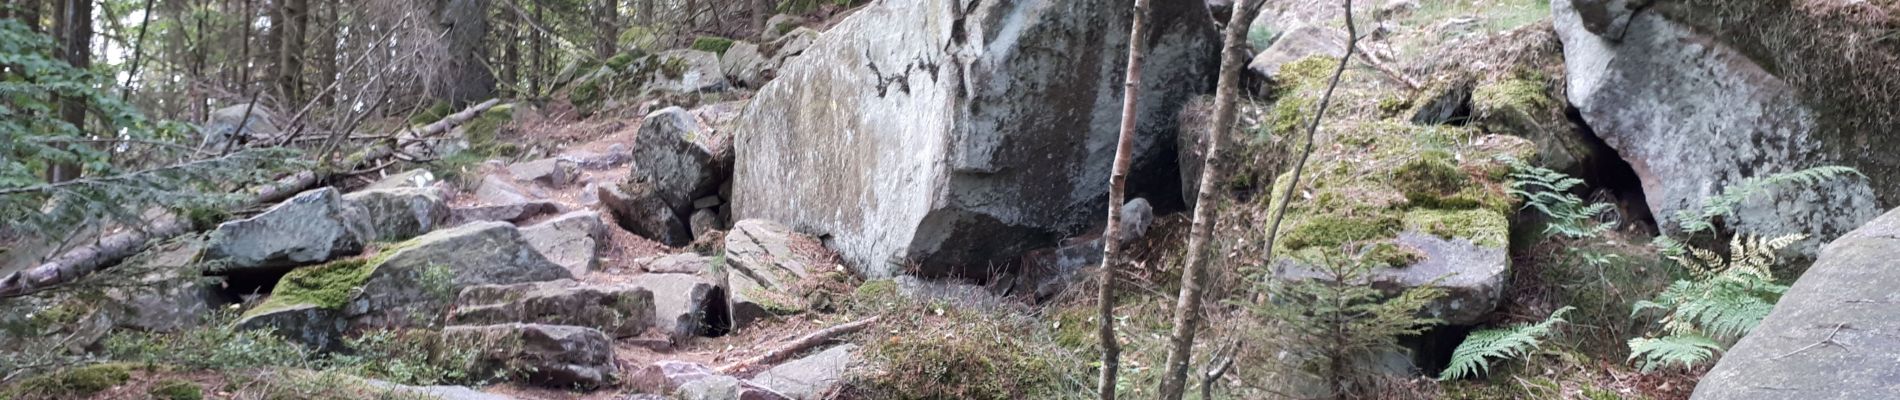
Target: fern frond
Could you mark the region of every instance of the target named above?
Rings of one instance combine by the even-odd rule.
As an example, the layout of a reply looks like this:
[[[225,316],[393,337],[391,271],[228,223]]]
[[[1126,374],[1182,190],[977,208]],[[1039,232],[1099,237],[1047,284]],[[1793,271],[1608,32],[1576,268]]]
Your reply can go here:
[[[1682,233],[1690,235],[1714,229],[1713,218],[1729,216],[1733,213],[1735,206],[1752,196],[1773,187],[1790,184],[1811,185],[1833,179],[1850,176],[1866,177],[1852,167],[1836,166],[1822,166],[1803,170],[1761,177],[1749,178],[1726,188],[1720,193],[1704,200],[1703,206],[1678,211],[1675,216]]]
[[[1637,362],[1645,373],[1674,364],[1688,369],[1713,357],[1716,351],[1721,350],[1722,346],[1712,339],[1697,335],[1673,335],[1660,338],[1632,338],[1628,343],[1631,353],[1629,360]]]
[[[1548,335],[1556,323],[1568,322],[1561,317],[1575,307],[1564,307],[1554,312],[1545,320],[1536,324],[1520,325],[1513,328],[1484,330],[1471,333],[1454,351],[1450,363],[1440,376],[1439,380],[1453,380],[1477,375],[1488,371],[1491,359],[1509,359],[1523,356],[1540,344],[1541,338]]]

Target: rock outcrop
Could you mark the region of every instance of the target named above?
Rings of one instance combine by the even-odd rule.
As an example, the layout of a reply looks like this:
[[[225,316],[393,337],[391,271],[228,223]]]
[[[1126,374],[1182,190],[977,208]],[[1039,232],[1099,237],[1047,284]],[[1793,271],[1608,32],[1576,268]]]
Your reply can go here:
[[[1569,99],[1596,134],[1632,166],[1640,178],[1649,207],[1661,218],[1692,208],[1742,179],[1837,163],[1860,167],[1873,180],[1848,179],[1772,191],[1739,204],[1734,212],[1750,217],[1729,221],[1737,231],[1769,233],[1810,232],[1816,237],[1803,246],[1805,251],[1876,216],[1900,191],[1900,180],[1893,180],[1897,156],[1867,149],[1889,149],[1900,144],[1889,135],[1870,133],[1893,130],[1900,120],[1862,109],[1893,109],[1897,95],[1868,93],[1842,86],[1896,88],[1886,77],[1863,82],[1861,77],[1881,75],[1840,66],[1868,63],[1842,53],[1800,54],[1835,45],[1813,37],[1862,34],[1847,24],[1781,3],[1719,2],[1708,4],[1657,4],[1640,12],[1623,0],[1553,0],[1554,23],[1564,48]],[[1867,57],[1894,60],[1896,53],[1891,46],[1867,48]],[[1774,37],[1801,38],[1798,43],[1768,44]],[[1848,85],[1818,85],[1831,79]]]
[[[797,360],[790,361],[767,370],[749,380],[753,383],[795,400],[819,400],[824,398],[828,391],[842,384],[848,367],[852,365],[856,345],[847,344],[834,347]]]
[[[158,244],[112,268],[87,276],[77,284],[57,291],[47,291],[25,296],[0,300],[0,352],[19,351],[34,347],[47,348],[62,343],[75,349],[91,348],[112,329],[165,332],[197,326],[216,308],[224,304],[216,292],[220,285],[218,278],[200,276],[196,258],[205,246],[203,235],[188,235],[164,243]]]
[[[600,214],[594,211],[577,211],[566,214],[520,229],[521,234],[531,247],[553,262],[567,269],[572,276],[579,278],[596,269],[598,262],[597,256],[601,242],[607,237],[606,227]]]
[[[716,283],[699,276],[683,274],[646,274],[635,277],[629,281],[629,285],[651,291],[654,299],[654,326],[672,338],[679,339],[695,336],[721,336],[731,329],[731,318],[729,314],[726,293]]]
[[[221,268],[215,268],[210,273],[222,273],[256,269],[274,269],[318,263],[342,256],[352,255],[361,251],[365,243],[359,232],[363,217],[360,210],[343,201],[342,194],[333,188],[322,188],[299,194],[253,217],[220,224],[210,235],[206,259],[221,260]]]
[[[1816,262],[1781,298],[1774,311],[1724,355],[1695,388],[1693,399],[1722,400],[1757,399],[1858,399],[1891,398],[1895,395],[1894,377],[1900,376],[1900,327],[1900,311],[1892,306],[1900,297],[1893,289],[1900,286],[1900,269],[1893,268],[1893,257],[1900,252],[1900,209],[1888,213],[1826,245]]]
[[[583,327],[516,323],[512,324],[473,326],[452,326],[444,329],[442,333],[445,342],[477,350],[480,355],[480,361],[486,369],[508,371],[522,376],[532,382],[550,387],[567,388],[571,387],[594,388],[611,384],[617,380],[614,363],[612,339],[598,330]]]
[[[653,325],[654,305],[653,293],[641,287],[597,284],[583,284],[569,280],[505,285],[481,285],[467,287],[460,292],[450,321],[457,324],[476,325],[518,322],[578,326],[597,329],[617,338],[639,336]]]
[[[338,342],[335,335],[354,326],[400,326],[430,323],[445,313],[461,289],[475,285],[535,282],[572,278],[569,271],[547,260],[523,240],[514,225],[500,222],[477,222],[450,229],[440,230],[382,249],[372,257],[341,260],[320,266],[300,268],[285,276],[273,289],[271,296],[241,317],[239,325],[250,328],[273,327],[307,344],[323,348]]]
[[[917,273],[933,276],[983,276],[1027,250],[1046,246],[1101,219],[1118,128],[1128,36],[1129,0],[1104,0],[1052,3],[971,3],[967,9],[954,2],[899,0],[871,3],[825,32],[803,54],[780,68],[778,78],[761,89],[736,126],[738,166],[733,185],[734,220],[769,219],[824,237],[856,270],[873,277],[897,275],[908,262],[920,263]],[[1188,98],[1211,89],[1218,45],[1208,13],[1200,3],[1163,2],[1154,8],[1154,34],[1144,73],[1132,192],[1175,193],[1179,186],[1172,166],[1175,113]]]

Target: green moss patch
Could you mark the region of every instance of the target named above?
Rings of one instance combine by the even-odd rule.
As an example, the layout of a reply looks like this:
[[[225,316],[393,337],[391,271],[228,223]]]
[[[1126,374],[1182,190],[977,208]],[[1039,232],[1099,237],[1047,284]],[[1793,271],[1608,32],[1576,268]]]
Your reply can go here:
[[[1508,219],[1501,213],[1486,209],[1446,210],[1428,209],[1417,209],[1406,213],[1404,219],[1404,229],[1428,233],[1443,238],[1466,238],[1481,246],[1494,247],[1502,247],[1508,242],[1509,228]]]
[[[148,393],[155,399],[164,400],[199,400],[203,398],[202,388],[196,383],[189,381],[177,379],[166,379],[153,386]]]
[[[694,39],[690,47],[691,49],[705,51],[723,55],[734,43],[733,39],[711,36],[701,36]]]
[[[383,263],[402,250],[415,245],[415,239],[405,242],[385,245],[373,256],[339,260],[317,266],[298,268],[285,275],[264,302],[246,313],[246,317],[281,308],[303,304],[307,304],[326,309],[338,309],[347,304],[357,291]]]
[[[58,371],[22,380],[11,389],[0,393],[0,398],[11,399],[57,399],[85,397],[125,383],[130,380],[132,368],[131,364],[115,363],[91,365]]]
[[[1310,247],[1337,248],[1350,243],[1395,237],[1401,224],[1398,219],[1384,216],[1360,217],[1348,217],[1333,215],[1322,215],[1306,219],[1287,232],[1283,239],[1286,247],[1290,249],[1301,249]]]

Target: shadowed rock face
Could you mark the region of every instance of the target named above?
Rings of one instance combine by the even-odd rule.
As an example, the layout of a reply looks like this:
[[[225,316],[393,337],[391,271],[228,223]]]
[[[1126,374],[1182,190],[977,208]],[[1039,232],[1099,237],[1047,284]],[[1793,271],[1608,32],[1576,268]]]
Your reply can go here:
[[[1024,251],[1052,244],[1101,218],[1119,122],[1128,33],[1130,0],[1086,0],[1025,2],[897,0],[869,5],[819,37],[813,46],[781,68],[777,79],[763,88],[737,124],[734,219],[768,219],[823,238],[862,274],[877,277],[896,275],[911,261],[921,262],[915,273],[930,276],[983,276]],[[1152,45],[1146,60],[1131,197],[1155,191],[1153,198],[1175,198],[1178,187],[1171,164],[1175,113],[1190,96],[1211,89],[1218,47],[1211,20],[1198,2],[1156,4]]]
[[[1867,139],[1825,129],[1829,124],[1824,108],[1810,102],[1812,88],[1797,88],[1721,37],[1706,34],[1703,29],[1633,1],[1613,0],[1565,0],[1552,2],[1556,30],[1564,45],[1569,100],[1593,130],[1631,165],[1640,178],[1649,207],[1661,218],[1694,206],[1742,179],[1840,163],[1861,167],[1874,179],[1845,179],[1769,192],[1738,205],[1736,214],[1750,217],[1732,222],[1737,230],[1768,233],[1811,232],[1817,238],[1800,247],[1810,255],[1818,244],[1878,215],[1877,190],[1895,194],[1892,181],[1878,172],[1879,158],[1845,157],[1833,148],[1868,146]]]
[[[1860,399],[1893,398],[1895,386],[1900,379],[1900,329],[1900,309],[1893,306],[1900,298],[1892,289],[1900,286],[1900,269],[1894,269],[1893,256],[1900,253],[1900,211],[1891,212],[1825,246],[1815,264],[1786,293],[1769,316],[1728,352],[1697,386],[1693,399]]]

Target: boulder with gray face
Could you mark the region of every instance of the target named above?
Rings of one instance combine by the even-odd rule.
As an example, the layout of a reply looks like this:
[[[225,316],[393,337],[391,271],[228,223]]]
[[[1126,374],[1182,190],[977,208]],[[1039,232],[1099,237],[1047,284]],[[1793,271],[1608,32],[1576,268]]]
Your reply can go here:
[[[734,85],[751,88],[755,88],[764,83],[767,70],[775,67],[761,50],[757,44],[741,41],[737,41],[724,53],[720,55],[721,68]]]
[[[501,324],[474,326],[450,326],[442,331],[443,340],[456,346],[477,350],[482,366],[492,370],[512,371],[539,385],[558,388],[580,387],[589,389],[613,384],[617,380],[612,339],[596,329],[571,326],[532,324]]]
[[[439,228],[449,219],[451,212],[437,189],[428,186],[425,188],[401,188],[366,190],[343,195],[344,200],[360,209],[365,220],[362,230],[364,240],[372,242],[391,242],[409,239]]]
[[[514,226],[503,222],[477,222],[454,228],[439,230],[401,243],[389,245],[372,257],[334,261],[328,264],[296,269],[274,285],[271,296],[241,316],[238,325],[249,328],[273,327],[286,336],[323,349],[334,344],[340,333],[360,327],[392,327],[431,324],[447,311],[461,289],[469,286],[547,281],[572,278],[567,270],[547,260],[524,241]]]
[[[1720,359],[1695,387],[1694,400],[1788,399],[1859,399],[1892,398],[1895,393],[1893,377],[1900,376],[1900,339],[1900,310],[1893,307],[1900,297],[1893,289],[1900,286],[1900,269],[1894,269],[1893,258],[1900,253],[1900,211],[1892,211],[1826,245],[1817,260],[1780,299],[1774,310]]]
[[[681,253],[655,257],[635,262],[641,265],[643,270],[650,273],[689,274],[704,274],[712,270],[711,258],[695,253]]]
[[[824,237],[863,275],[888,278],[915,261],[924,275],[979,277],[1027,251],[1080,232],[1100,219],[1118,132],[1132,0],[1090,0],[1077,2],[971,3],[968,9],[952,1],[897,0],[876,2],[852,13],[779,69],[778,77],[761,89],[735,127],[738,171],[734,174],[731,220],[770,219]],[[1154,7],[1154,47],[1145,60],[1131,188],[1171,188],[1179,185],[1171,149],[1177,109],[1192,95],[1210,90],[1217,64],[1218,39],[1203,3],[1167,2]]]
[[[696,336],[720,336],[732,329],[726,294],[716,283],[699,276],[682,274],[644,274],[627,281],[629,285],[653,292],[654,306],[654,326],[675,340]]]
[[[362,251],[365,241],[359,230],[364,222],[362,210],[345,201],[342,194],[333,188],[326,187],[301,193],[253,217],[222,223],[210,235],[205,258],[220,261],[207,273],[222,274],[256,270],[272,270],[317,263]]]
[[[509,173],[517,179],[534,182],[551,187],[562,187],[572,183],[579,178],[580,170],[579,164],[571,160],[560,158],[545,158],[537,160],[522,162],[513,164],[508,167]]]
[[[1338,58],[1345,55],[1346,34],[1342,30],[1326,26],[1302,25],[1280,35],[1279,39],[1266,49],[1257,54],[1248,65],[1248,70],[1256,75],[1271,80],[1278,76],[1281,68],[1287,64],[1311,57],[1318,56]]]
[[[684,219],[693,210],[692,203],[698,198],[715,194],[726,171],[714,156],[713,133],[702,128],[697,118],[691,113],[679,107],[669,107],[646,115],[634,139],[634,155],[630,179],[634,182],[649,185],[678,217]]]
[[[651,81],[644,86],[643,90],[684,94],[719,91],[729,88],[729,82],[722,70],[718,54],[701,50],[677,49],[656,53],[648,62],[658,63],[652,67],[656,69]]]
[[[256,140],[275,138],[282,132],[273,122],[274,114],[262,105],[240,104],[218,109],[210,112],[207,120],[201,131],[204,136],[204,144],[208,147],[221,150]]]
[[[1870,149],[1894,148],[1894,136],[1869,133],[1891,131],[1895,120],[1879,116],[1894,108],[1893,96],[1871,96],[1827,82],[1850,82],[1867,87],[1895,87],[1888,78],[1840,66],[1864,63],[1862,56],[1811,50],[1827,46],[1825,37],[1855,36],[1886,28],[1853,31],[1844,26],[1799,26],[1800,21],[1818,21],[1797,7],[1769,8],[1747,18],[1713,18],[1761,3],[1740,2],[1711,6],[1658,3],[1641,12],[1632,11],[1640,1],[1608,0],[1553,0],[1553,24],[1563,45],[1568,99],[1592,130],[1635,170],[1649,206],[1665,228],[1678,224],[1670,217],[1682,210],[1691,210],[1742,179],[1832,164],[1855,166],[1872,179],[1843,179],[1766,191],[1736,205],[1732,213],[1749,217],[1726,221],[1737,231],[1770,233],[1807,232],[1814,236],[1796,249],[1810,255],[1821,243],[1877,216],[1900,191],[1900,180],[1893,179],[1896,156]],[[1757,39],[1743,36],[1799,37],[1802,44],[1784,45],[1748,42]],[[1770,35],[1719,35],[1735,31],[1777,33]],[[1757,57],[1803,62],[1759,62]],[[1891,50],[1878,50],[1885,59],[1896,57]],[[1818,17],[1831,25],[1834,17]]]
[[[625,185],[604,185],[596,187],[596,197],[612,214],[618,226],[634,234],[671,246],[682,246],[691,242],[692,236],[686,221],[660,196],[647,184],[632,183]]]
[[[375,259],[381,263],[365,266],[373,269],[346,307],[346,315],[359,324],[386,326],[408,323],[408,316],[437,316],[447,309],[456,293],[467,286],[547,281],[573,278],[568,270],[550,261],[528,244],[513,225],[499,222],[478,222],[430,233],[384,250]]]
[[[579,326],[600,330],[614,337],[632,337],[641,335],[653,324],[654,306],[652,292],[640,287],[604,284],[584,284],[570,280],[503,285],[480,285],[464,288],[457,298],[451,321],[456,324],[478,325],[517,322]]]
[[[776,366],[750,379],[751,383],[774,391],[794,400],[819,400],[832,389],[845,383],[847,369],[853,364],[856,345],[846,344],[833,347],[811,355]]]
[[[595,211],[574,211],[521,229],[521,234],[533,248],[553,262],[569,270],[574,277],[583,277],[598,266],[597,256],[601,242],[605,239],[606,231],[600,214]]]

